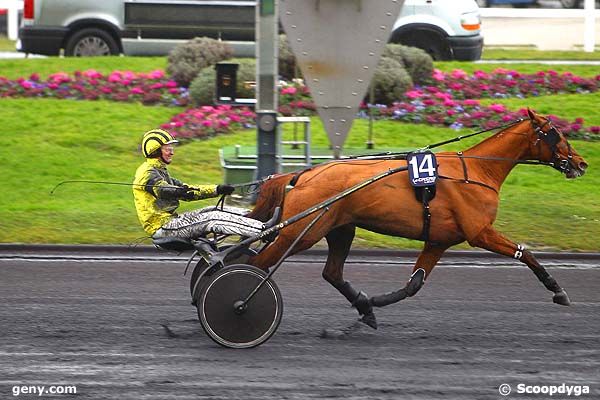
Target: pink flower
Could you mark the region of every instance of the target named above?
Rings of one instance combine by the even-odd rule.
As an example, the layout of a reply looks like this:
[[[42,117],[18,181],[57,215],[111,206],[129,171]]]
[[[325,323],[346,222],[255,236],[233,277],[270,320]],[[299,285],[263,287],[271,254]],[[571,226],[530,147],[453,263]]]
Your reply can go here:
[[[68,74],[64,72],[59,72],[54,74],[50,75],[49,79],[51,82],[58,83],[58,84],[63,83],[70,82],[70,78]]]
[[[121,74],[119,71],[115,71],[111,73],[108,78],[108,81],[112,83],[117,83],[121,81]]]
[[[60,86],[56,83],[49,83],[47,86],[49,89],[54,90],[58,88]]]
[[[179,89],[177,88],[171,88],[167,91],[171,94],[175,94],[174,95],[179,93]]]
[[[506,107],[502,104],[491,104],[488,108],[493,111],[497,113],[502,113],[506,111]]]
[[[464,79],[468,76],[466,72],[464,70],[458,69],[454,69],[451,74],[452,78],[457,79]]]
[[[296,94],[297,90],[296,88],[292,86],[290,86],[282,88],[281,93],[283,95],[292,95]]]
[[[435,94],[434,92],[434,97],[435,97],[442,100],[448,100],[452,99],[452,94],[445,92],[436,92]]]
[[[448,109],[447,111],[446,109],[446,113],[448,116],[452,116],[456,114],[456,111],[453,109]]]
[[[121,84],[124,86],[129,86],[131,84],[131,80],[127,79],[125,79],[121,81]]]
[[[203,120],[201,123],[202,126],[206,127],[210,127],[212,126],[212,122],[209,120]]]
[[[31,85],[33,84],[29,81],[24,80],[20,82],[20,86],[25,89],[31,89],[33,85]]]
[[[421,97],[425,94],[419,90],[410,90],[412,91],[407,91],[405,94],[405,96],[411,99],[416,99]]]
[[[40,78],[39,74],[35,73],[34,73],[30,75],[29,80],[32,81],[36,82],[40,80]]]
[[[447,107],[454,107],[458,104],[454,101],[449,99],[446,99],[443,103],[444,106]]]
[[[437,81],[444,81],[445,79],[445,73],[438,69],[434,69],[432,76],[433,79]]]
[[[94,79],[98,79],[102,77],[102,74],[97,71],[93,69],[90,69],[83,72],[83,76],[89,78]]]
[[[466,99],[468,100],[464,100],[463,104],[466,106],[479,106],[480,104],[481,103],[477,100],[471,99]]]
[[[141,88],[136,86],[137,87],[132,88],[130,91],[131,94],[143,94],[144,92],[145,91]]]
[[[100,88],[101,91],[106,94],[112,93],[112,89],[111,88],[107,86],[104,86]]]
[[[478,70],[473,73],[473,74],[475,78],[480,79],[489,79],[489,74],[486,73],[486,72],[479,70]]]
[[[156,80],[164,78],[165,74],[164,71],[160,70],[154,70],[148,74],[148,78]]]
[[[154,90],[163,88],[164,85],[162,83],[158,82],[153,84],[149,87]]]
[[[177,83],[175,81],[171,80],[169,81],[164,85],[168,88],[174,88],[178,87]]]

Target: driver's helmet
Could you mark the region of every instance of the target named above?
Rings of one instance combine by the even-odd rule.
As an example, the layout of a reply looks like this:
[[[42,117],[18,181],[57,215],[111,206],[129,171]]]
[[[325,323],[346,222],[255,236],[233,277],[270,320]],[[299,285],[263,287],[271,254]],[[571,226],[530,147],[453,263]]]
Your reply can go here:
[[[156,157],[158,152],[163,145],[177,143],[179,142],[173,138],[173,137],[170,133],[165,130],[161,129],[154,129],[147,132],[143,135],[142,143],[141,144],[142,148],[142,152],[145,158],[149,158]]]

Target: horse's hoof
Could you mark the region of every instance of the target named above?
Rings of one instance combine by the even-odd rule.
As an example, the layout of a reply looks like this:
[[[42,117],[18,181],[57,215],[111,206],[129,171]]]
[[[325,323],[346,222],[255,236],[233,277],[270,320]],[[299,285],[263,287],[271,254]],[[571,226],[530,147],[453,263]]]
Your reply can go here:
[[[571,304],[569,297],[564,289],[560,291],[555,293],[553,297],[553,302],[557,304],[568,306]]]
[[[362,318],[358,320],[363,323],[376,330],[378,327],[376,319],[374,313],[370,313],[362,316]]]
[[[425,269],[419,268],[412,274],[410,279],[408,283],[405,288],[408,297],[414,296],[422,287],[424,283],[425,277]]]

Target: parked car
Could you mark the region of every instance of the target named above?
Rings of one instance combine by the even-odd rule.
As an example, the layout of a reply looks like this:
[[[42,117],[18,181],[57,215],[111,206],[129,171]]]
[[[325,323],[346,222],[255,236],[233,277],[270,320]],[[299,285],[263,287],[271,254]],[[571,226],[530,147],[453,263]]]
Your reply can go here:
[[[88,56],[124,54],[129,55],[165,55],[176,45],[197,36],[204,36],[221,39],[231,43],[237,56],[254,56],[255,1],[146,0],[24,0],[24,16],[17,45],[18,51],[57,56],[62,50],[66,56]],[[390,41],[422,48],[427,51],[436,59],[476,60],[480,58],[483,44],[480,28],[479,10],[474,0],[406,0],[400,15],[394,26]]]
[[[522,8],[538,4],[537,3],[537,0],[477,0],[477,4],[481,7],[491,7],[495,5],[502,5],[506,4],[514,6],[512,7]]]
[[[492,7],[496,5],[500,5],[509,4],[520,8],[539,5],[537,0],[477,0],[477,4],[481,7]],[[557,0],[563,8],[582,8],[583,6],[584,0]],[[596,0],[596,6],[600,5],[600,1]]]

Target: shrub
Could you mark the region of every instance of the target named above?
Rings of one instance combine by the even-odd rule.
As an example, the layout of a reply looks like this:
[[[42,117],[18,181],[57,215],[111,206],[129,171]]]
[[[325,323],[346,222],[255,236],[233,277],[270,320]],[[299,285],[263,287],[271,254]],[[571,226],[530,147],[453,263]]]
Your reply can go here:
[[[177,46],[171,51],[168,57],[168,62],[167,71],[171,76],[179,85],[187,87],[202,69],[215,64],[218,62],[231,58],[233,54],[233,50],[229,44],[213,39],[203,37],[196,38]]]
[[[403,94],[413,86],[412,80],[409,74],[399,62],[391,58],[385,57],[380,61],[371,83],[374,88],[374,102],[380,104],[391,104],[401,98]]]
[[[297,65],[296,59],[288,42],[286,35],[279,35],[279,62],[278,66],[279,70],[279,75],[285,80],[291,80],[295,78],[300,77],[301,74]]]
[[[189,95],[193,104],[198,105],[210,105],[214,103],[215,98],[216,72],[214,67],[208,67],[201,70],[197,76],[192,82],[189,89]],[[237,74],[237,98],[255,98],[255,90],[251,87],[247,87],[246,82],[254,82],[256,74],[256,63],[254,59],[238,59],[239,67]]]
[[[433,72],[433,58],[422,49],[395,44],[388,44],[385,49],[382,56],[388,58],[394,59],[404,66],[411,77],[414,84],[424,84],[431,80]]]

